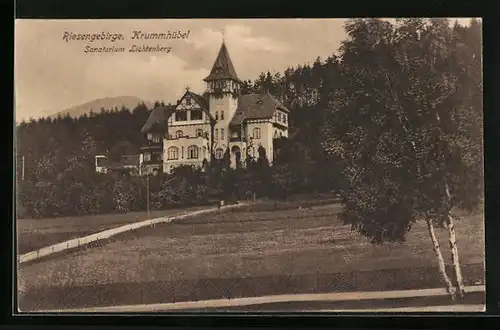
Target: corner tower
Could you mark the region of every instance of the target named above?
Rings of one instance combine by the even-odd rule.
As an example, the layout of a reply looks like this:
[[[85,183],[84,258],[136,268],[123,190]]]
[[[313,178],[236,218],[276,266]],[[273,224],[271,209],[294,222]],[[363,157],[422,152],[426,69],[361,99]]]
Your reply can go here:
[[[229,124],[235,113],[238,106],[238,99],[241,89],[242,81],[238,78],[227,48],[224,41],[223,41],[216,59],[209,75],[203,79],[206,83],[206,93],[209,99],[209,107],[211,115],[216,119],[215,128],[219,135],[214,138],[218,140],[227,147],[228,138],[229,134],[228,130]]]

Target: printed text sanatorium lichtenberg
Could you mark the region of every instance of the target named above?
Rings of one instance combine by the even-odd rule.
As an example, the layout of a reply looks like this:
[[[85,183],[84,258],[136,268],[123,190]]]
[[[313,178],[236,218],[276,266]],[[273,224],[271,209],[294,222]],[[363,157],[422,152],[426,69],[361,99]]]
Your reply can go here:
[[[117,41],[124,40],[124,35],[120,33],[100,32],[102,33],[77,33],[65,31],[63,35],[63,40],[67,42],[72,41],[86,41],[92,43],[96,41],[107,41],[113,43]],[[130,40],[171,40],[186,39],[189,37],[190,31],[183,32],[181,31],[169,31],[165,33],[145,33],[140,30],[136,30],[131,33]],[[140,45],[134,44],[128,50],[128,52],[159,52],[170,53],[172,47],[167,47],[159,44],[151,45],[144,44]],[[126,51],[124,47],[114,46],[106,46],[94,47],[87,45],[84,49],[84,53],[118,53]]]

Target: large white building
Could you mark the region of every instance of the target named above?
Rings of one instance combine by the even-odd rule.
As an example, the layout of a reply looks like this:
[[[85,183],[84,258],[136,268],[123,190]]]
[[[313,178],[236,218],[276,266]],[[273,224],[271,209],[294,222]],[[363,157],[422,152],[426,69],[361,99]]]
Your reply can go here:
[[[243,166],[248,155],[258,158],[258,146],[265,147],[267,159],[272,165],[273,157],[273,138],[288,137],[289,110],[267,92],[241,95],[242,81],[238,78],[226,46],[223,42],[210,74],[205,78],[206,90],[203,96],[188,89],[175,105],[170,107],[159,107],[153,110],[142,129],[142,133],[146,135],[147,145],[142,148],[141,161],[142,167],[146,172],[163,171],[169,174],[175,166],[183,165],[202,166],[204,162],[210,162],[212,152],[216,159],[222,159],[228,151],[232,167]]]

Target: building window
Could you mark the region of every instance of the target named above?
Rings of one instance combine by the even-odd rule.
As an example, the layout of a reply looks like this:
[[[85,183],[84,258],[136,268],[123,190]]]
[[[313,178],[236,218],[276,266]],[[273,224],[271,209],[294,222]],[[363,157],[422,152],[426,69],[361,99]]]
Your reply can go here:
[[[222,159],[223,157],[224,152],[223,149],[219,148],[217,150],[216,148],[215,155],[216,159]]]
[[[202,111],[200,110],[192,110],[191,113],[191,118],[189,119],[194,120],[202,120]]]
[[[96,158],[96,166],[99,167],[106,167],[106,158],[102,157],[98,157],[100,158]]]
[[[203,130],[201,129],[197,129],[196,132],[196,136],[198,137],[202,137],[203,135]]]
[[[175,114],[175,120],[178,121],[187,121],[187,112],[185,111],[177,111]]]
[[[224,120],[224,111],[221,111],[221,120]]]
[[[216,111],[215,114],[215,120],[218,120],[219,119],[218,115],[218,111]]]
[[[221,133],[220,138],[222,140],[224,140],[224,129],[222,128],[221,127],[220,132]]]
[[[145,153],[144,156],[144,161],[147,162],[151,161],[151,154],[149,153]]]
[[[191,105],[191,98],[186,98],[186,105]]]
[[[168,159],[171,160],[177,160],[179,157],[179,149],[176,147],[171,147],[167,149],[168,155]]]
[[[153,139],[153,143],[160,143],[161,141],[161,140],[160,136],[156,135],[154,135],[152,141]]]
[[[283,119],[284,123],[287,123],[287,115],[285,114],[283,114]]]
[[[160,160],[160,155],[158,154],[152,154],[151,156],[151,160],[154,161],[160,161],[161,159]]]
[[[253,138],[256,139],[260,139],[261,137],[261,133],[260,128],[254,128],[253,131]]]
[[[187,148],[188,155],[188,159],[197,159],[198,157],[198,147],[196,146],[191,146]]]
[[[218,140],[218,134],[219,130],[217,129],[215,129],[215,140]]]
[[[182,130],[178,130],[177,132],[176,130],[176,138],[180,138],[183,137],[183,131]]]

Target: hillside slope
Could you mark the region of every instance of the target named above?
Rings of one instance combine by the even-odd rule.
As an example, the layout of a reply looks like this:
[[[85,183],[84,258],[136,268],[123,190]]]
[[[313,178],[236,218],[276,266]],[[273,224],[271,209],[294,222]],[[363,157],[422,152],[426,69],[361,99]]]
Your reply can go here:
[[[71,107],[59,112],[57,112],[49,116],[53,118],[59,115],[64,115],[68,114],[72,117],[81,117],[84,113],[88,115],[91,111],[96,112],[100,112],[102,108],[108,110],[116,107],[119,109],[123,106],[131,110],[136,107],[139,103],[144,102],[148,107],[152,106],[151,102],[148,102],[134,96],[120,96],[116,97],[109,97],[100,99],[96,99],[77,106]]]

